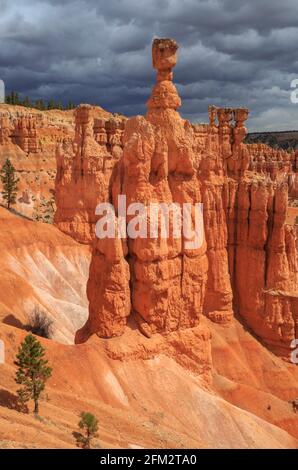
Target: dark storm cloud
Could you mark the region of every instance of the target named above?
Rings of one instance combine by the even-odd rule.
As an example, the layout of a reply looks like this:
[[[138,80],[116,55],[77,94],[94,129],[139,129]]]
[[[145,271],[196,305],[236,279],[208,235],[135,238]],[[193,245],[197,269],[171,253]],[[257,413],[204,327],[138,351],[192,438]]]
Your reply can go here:
[[[151,43],[154,36],[169,36],[175,38],[180,44],[178,64],[175,69],[175,81],[183,100],[182,115],[194,121],[203,121],[207,119],[207,106],[211,103],[219,105],[247,105],[251,110],[250,128],[286,129],[298,127],[298,107],[290,102],[290,81],[298,76],[297,42],[298,36],[298,0],[202,0],[77,0],[73,1],[61,0],[18,0],[11,2],[0,0],[0,78],[4,79],[8,89],[15,89],[34,98],[57,99],[97,103],[109,110],[130,115],[145,112],[145,106],[155,74],[151,65]]]

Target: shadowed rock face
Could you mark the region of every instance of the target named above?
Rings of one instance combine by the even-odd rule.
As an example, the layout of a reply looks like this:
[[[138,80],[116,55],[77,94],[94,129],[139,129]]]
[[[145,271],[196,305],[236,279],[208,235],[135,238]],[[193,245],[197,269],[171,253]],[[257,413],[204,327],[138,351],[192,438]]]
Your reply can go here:
[[[126,204],[142,202],[147,208],[150,202],[178,203],[203,203],[204,233],[203,242],[199,248],[188,250],[185,238],[139,238],[95,240],[87,290],[89,302],[89,317],[87,323],[77,334],[76,341],[83,342],[94,333],[103,337],[122,336],[129,317],[134,319],[143,333],[148,337],[157,332],[167,334],[173,331],[197,327],[202,313],[217,323],[227,323],[235,312],[277,353],[287,357],[290,351],[290,343],[297,335],[297,254],[295,229],[285,224],[288,201],[288,188],[284,181],[273,180],[251,168],[252,152],[243,142],[246,135],[245,121],[249,115],[246,107],[237,109],[209,107],[209,124],[194,125],[181,118],[177,110],[182,103],[172,81],[178,46],[171,38],[154,40],[152,50],[153,66],[157,71],[157,80],[147,104],[148,108],[146,116],[137,116],[126,121],[123,139],[123,153],[114,167],[112,177],[108,175],[102,197],[114,204],[118,216],[118,195],[126,195]],[[90,154],[84,138],[78,136],[78,145]],[[76,154],[79,163],[80,150]]]
[[[240,315],[259,337],[276,353],[287,356],[291,341],[297,337],[298,302],[297,265],[297,253],[295,228],[285,224],[286,219],[288,200],[288,187],[284,183],[278,184],[262,180],[256,181],[250,178],[237,181],[231,181],[226,185],[225,203],[227,215],[229,236],[229,257],[230,273],[233,284],[235,308]]]

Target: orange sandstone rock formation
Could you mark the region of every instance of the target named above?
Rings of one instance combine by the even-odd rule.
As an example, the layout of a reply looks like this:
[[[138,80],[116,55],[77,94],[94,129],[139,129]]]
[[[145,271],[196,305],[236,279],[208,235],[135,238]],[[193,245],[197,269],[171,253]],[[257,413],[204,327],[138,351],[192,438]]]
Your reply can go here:
[[[287,151],[270,147],[265,144],[258,143],[256,144],[248,144],[247,147],[250,157],[250,170],[256,173],[259,173],[274,181],[287,183],[289,188],[289,197],[298,199],[298,179],[297,175],[298,165],[298,154],[297,150]]]
[[[37,153],[40,147],[40,144],[38,138],[37,123],[40,119],[40,114],[39,116],[32,114],[22,114],[12,121],[11,120],[9,114],[2,113],[0,116],[0,143],[1,145],[9,143],[13,143],[19,146],[24,152],[29,153]]]
[[[90,243],[94,237],[96,220],[95,209],[97,204],[108,200],[110,179],[114,165],[118,162],[122,154],[122,138],[124,123],[122,118],[106,118],[110,115],[100,118],[96,117],[93,106],[87,105],[80,105],[75,112],[75,135],[73,141],[62,142],[58,145],[56,153],[57,165],[57,173],[55,187],[55,196],[57,207],[54,222],[60,230],[70,235],[81,243]]]
[[[7,157],[11,160],[17,172],[19,179],[18,192],[15,209],[23,215],[40,220],[46,220],[47,214],[51,219],[54,213],[53,204],[54,187],[56,170],[55,147],[60,140],[72,140],[74,131],[73,120],[73,111],[40,111],[33,109],[3,104],[0,107],[0,167]]]
[[[238,109],[209,107],[209,125],[194,125],[181,118],[177,110],[182,102],[172,81],[178,45],[172,39],[159,39],[152,42],[153,65],[157,72],[157,81],[147,104],[148,111],[145,117],[138,116],[126,122],[123,140],[123,153],[108,180],[110,191],[105,190],[101,198],[112,203],[119,217],[118,195],[126,195],[126,209],[130,203],[142,203],[146,209],[142,216],[144,220],[150,219],[149,206],[152,202],[172,204],[203,202],[204,230],[203,242],[199,248],[188,250],[184,235],[179,239],[172,237],[165,239],[159,233],[157,238],[129,237],[121,240],[116,238],[95,240],[88,282],[89,316],[87,323],[77,334],[76,342],[84,342],[94,333],[102,337],[120,336],[130,318],[136,321],[143,335],[150,337],[155,333],[169,334],[174,331],[198,327],[202,313],[218,324],[230,321],[234,312],[277,354],[288,357],[291,350],[291,342],[297,335],[297,229],[286,224],[288,201],[288,187],[284,179],[274,180],[252,167],[252,156],[256,149],[243,143],[247,132],[244,124],[248,116],[247,108]],[[106,143],[102,124],[97,123],[98,142]],[[293,161],[293,155],[287,154],[286,161]],[[291,163],[290,170],[296,170]]]
[[[127,121],[124,134],[124,151],[116,172],[112,187],[112,201],[117,211],[117,195],[125,194],[127,205],[141,202],[147,207],[150,202],[175,203],[197,203],[205,201],[208,206],[207,220],[213,219],[221,236],[213,242],[211,229],[206,232],[211,245],[207,254],[206,240],[204,236],[202,246],[188,250],[185,237],[164,239],[160,234],[157,238],[129,238],[122,243],[114,239],[97,240],[95,244],[88,283],[89,318],[84,328],[77,333],[77,342],[84,341],[94,332],[101,336],[113,336],[122,334],[130,312],[142,331],[147,336],[157,332],[165,333],[198,325],[204,306],[209,257],[212,263],[206,297],[206,310],[216,320],[225,321],[232,316],[232,298],[227,267],[225,212],[221,204],[221,217],[215,214],[215,205],[219,204],[223,181],[218,181],[219,189],[215,195],[208,181],[202,183],[198,165],[202,157],[194,126],[181,118],[177,111],[181,101],[172,80],[172,69],[176,63],[177,44],[171,39],[153,41],[153,65],[157,72],[157,82],[148,103],[147,117],[138,116]],[[212,160],[214,155],[205,155]]]
[[[228,221],[229,239],[229,260],[230,272],[234,290],[234,302],[236,310],[239,314],[260,338],[272,349],[277,353],[287,357],[291,349],[291,341],[297,337],[297,313],[298,287],[297,248],[295,244],[296,236],[294,228],[285,223],[287,211],[288,197],[288,190],[287,185],[268,182],[263,179],[257,181],[251,178],[238,181],[231,181],[226,185],[225,203]]]
[[[41,111],[20,106],[13,106],[5,104],[0,104],[0,167],[6,158],[10,159],[17,171],[17,175],[20,179],[16,204],[14,208],[21,214],[37,220],[52,222],[54,211],[54,199],[56,170],[57,166],[56,157],[61,159],[61,154],[65,153],[65,162],[73,153],[72,147],[76,145],[75,140],[75,114],[73,110],[68,111],[54,110]],[[109,150],[103,164],[102,172],[114,165],[114,158],[117,160],[121,151],[121,136],[123,129],[121,118],[109,120],[112,115],[99,107],[92,106],[90,111],[94,120],[94,131],[95,139],[100,142],[102,131],[101,124],[107,125],[107,133],[104,129]],[[60,219],[63,223],[64,195],[63,190],[58,187],[58,192],[62,199],[57,201],[58,211],[61,215]],[[96,167],[97,163],[94,155],[90,154],[90,164]],[[58,164],[58,171],[63,172],[62,168]],[[64,184],[62,177],[59,181]],[[77,205],[76,210],[80,210]]]

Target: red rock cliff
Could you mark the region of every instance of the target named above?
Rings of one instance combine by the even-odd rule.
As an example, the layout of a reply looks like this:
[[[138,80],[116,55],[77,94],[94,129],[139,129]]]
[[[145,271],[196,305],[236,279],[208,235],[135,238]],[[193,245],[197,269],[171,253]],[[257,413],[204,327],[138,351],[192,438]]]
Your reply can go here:
[[[288,188],[286,184],[278,184],[269,182],[263,178],[258,179],[250,177],[239,181],[230,181],[226,186],[225,202],[227,213],[229,236],[229,264],[234,293],[234,304],[237,312],[263,341],[276,352],[287,356],[290,350],[291,341],[298,336],[297,326],[298,312],[297,254],[295,228],[285,224],[288,201]]]
[[[124,125],[123,119],[105,118],[100,119],[95,117],[93,108],[89,105],[80,105],[75,112],[75,135],[73,141],[62,142],[58,145],[56,153],[57,165],[57,173],[55,187],[55,196],[57,208],[54,221],[60,230],[70,235],[78,241],[84,243],[89,243],[94,239],[96,218],[95,211],[97,204],[109,200],[109,184],[113,168],[122,155],[122,136]]]

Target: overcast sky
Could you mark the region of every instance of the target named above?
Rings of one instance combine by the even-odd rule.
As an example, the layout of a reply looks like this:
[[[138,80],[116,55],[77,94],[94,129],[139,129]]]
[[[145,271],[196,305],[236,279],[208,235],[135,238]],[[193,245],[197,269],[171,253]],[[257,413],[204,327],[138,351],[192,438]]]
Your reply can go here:
[[[0,77],[4,80],[8,90],[16,90],[33,98],[72,100],[77,104],[81,102],[96,103],[108,110],[128,115],[143,114],[155,77],[151,62],[151,42],[154,37],[172,37],[179,42],[179,60],[174,72],[174,79],[183,101],[182,115],[194,122],[207,122],[207,105],[212,104],[223,106],[248,106],[251,111],[248,126],[250,130],[275,130],[298,129],[298,105],[290,102],[290,82],[298,76],[298,0],[88,0],[69,1],[65,0],[0,0]]]

